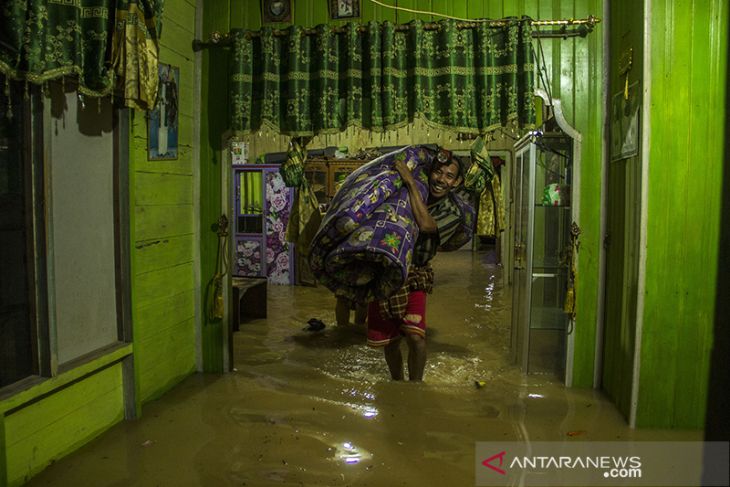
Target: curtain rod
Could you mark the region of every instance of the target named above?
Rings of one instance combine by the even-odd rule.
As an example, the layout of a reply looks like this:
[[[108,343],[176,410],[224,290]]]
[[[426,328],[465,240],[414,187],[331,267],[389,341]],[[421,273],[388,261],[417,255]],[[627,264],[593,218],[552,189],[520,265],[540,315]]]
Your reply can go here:
[[[593,30],[596,24],[602,20],[592,15],[583,19],[539,20],[530,20],[529,23],[533,26],[548,26],[560,28],[547,31],[534,31],[531,37],[540,38],[553,38],[584,37]],[[193,40],[193,51],[198,51],[204,48],[230,45],[232,41],[230,34],[222,34],[218,31],[213,31],[210,36],[209,41]],[[494,20],[460,22],[456,24],[457,29],[471,29],[485,23],[491,27],[504,27],[521,20],[517,19],[498,19]],[[435,22],[424,23],[424,30],[432,31],[441,29],[440,24]],[[272,33],[276,36],[285,36],[289,34],[288,29],[275,29]],[[248,31],[244,34],[248,39],[260,37],[260,31]],[[395,31],[407,31],[411,27],[407,24],[400,24],[395,26]],[[306,35],[316,35],[318,30],[310,28],[301,30]],[[346,27],[336,27],[331,30],[336,33],[346,33]],[[366,26],[359,26],[358,32],[367,32]],[[568,27],[578,27],[573,30],[568,30]]]

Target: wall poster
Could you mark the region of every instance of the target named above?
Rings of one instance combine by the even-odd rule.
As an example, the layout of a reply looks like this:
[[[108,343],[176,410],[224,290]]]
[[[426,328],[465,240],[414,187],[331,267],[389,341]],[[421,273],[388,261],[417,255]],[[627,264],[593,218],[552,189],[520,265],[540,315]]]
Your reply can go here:
[[[148,160],[173,160],[178,159],[179,83],[179,67],[172,66],[167,64],[159,63],[158,68],[159,83],[158,90],[158,97],[154,109],[149,112],[148,123]]]

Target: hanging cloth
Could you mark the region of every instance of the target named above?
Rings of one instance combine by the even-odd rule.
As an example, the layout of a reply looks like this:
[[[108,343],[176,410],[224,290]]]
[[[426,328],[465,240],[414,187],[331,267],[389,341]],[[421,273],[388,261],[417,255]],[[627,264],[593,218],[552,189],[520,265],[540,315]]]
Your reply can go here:
[[[321,223],[322,218],[319,211],[317,198],[308,182],[304,176],[304,166],[306,162],[306,153],[305,146],[307,141],[302,139],[292,139],[287,156],[286,162],[281,166],[280,171],[286,185],[290,187],[295,187],[295,194],[286,231],[286,240],[294,244],[297,251],[297,273],[299,282],[314,285],[315,279],[308,264],[310,245]]]
[[[156,99],[158,80],[158,40],[164,0],[75,0],[71,1],[27,0],[3,1],[0,10],[0,72],[9,78],[40,84],[70,76],[78,80],[78,91],[83,94],[99,97],[110,95],[121,83],[126,106],[145,109],[150,108]]]
[[[471,159],[472,163],[464,179],[464,184],[465,188],[476,193],[481,193],[487,185],[487,181],[491,180],[495,172],[494,168],[483,138],[479,135],[470,148]]]
[[[287,187],[299,187],[305,182],[304,171],[304,167],[307,155],[305,148],[311,138],[292,138],[290,141],[286,161],[280,166],[280,173]]]
[[[500,180],[498,175],[495,173],[489,182],[482,192],[480,196],[479,210],[477,222],[477,236],[495,237],[505,230],[506,226],[504,204]]]
[[[158,40],[161,28],[160,20],[162,16],[163,0],[116,0],[115,25],[112,41],[112,63],[116,76],[120,81],[122,95],[126,106],[143,110],[152,110],[156,101],[160,79],[158,72],[159,50]]]
[[[569,273],[565,300],[563,308],[565,313],[569,314],[571,319],[575,321],[576,311],[576,296],[575,292],[577,277],[577,262],[579,246],[579,236],[582,230],[574,221],[571,226],[570,243],[570,249],[568,258],[569,264]]]

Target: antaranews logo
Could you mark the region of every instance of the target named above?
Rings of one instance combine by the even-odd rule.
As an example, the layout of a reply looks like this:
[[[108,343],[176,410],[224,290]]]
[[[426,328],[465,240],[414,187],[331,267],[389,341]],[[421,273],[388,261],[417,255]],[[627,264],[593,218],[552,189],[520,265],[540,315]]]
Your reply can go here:
[[[672,486],[701,485],[705,487],[728,486],[728,463],[730,442],[608,441],[556,441],[552,442],[510,441],[476,442],[474,461],[475,485],[493,487],[518,484],[532,487],[561,485],[586,487],[633,486]]]
[[[642,478],[642,464],[640,456],[552,456],[548,455],[542,456],[514,456],[507,466],[505,461],[506,449],[483,460],[482,465],[501,475],[507,475],[506,468],[537,471],[569,469],[568,470],[578,469],[603,471],[603,478]]]
[[[504,456],[506,455],[506,451],[502,451],[486,459],[481,464],[489,468],[502,475],[506,475],[506,471],[500,468],[504,463]],[[499,468],[491,463],[498,459],[499,461]]]

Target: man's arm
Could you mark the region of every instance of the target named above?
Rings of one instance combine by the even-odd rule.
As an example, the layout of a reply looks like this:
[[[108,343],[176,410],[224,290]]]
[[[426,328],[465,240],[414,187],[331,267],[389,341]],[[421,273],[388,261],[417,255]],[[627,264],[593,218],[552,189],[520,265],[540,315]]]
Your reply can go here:
[[[404,184],[407,188],[414,218],[421,232],[430,233],[435,233],[438,229],[435,219],[429,213],[425,202],[421,198],[417,187],[417,183],[406,163],[400,159],[395,162],[395,168],[403,179]]]

